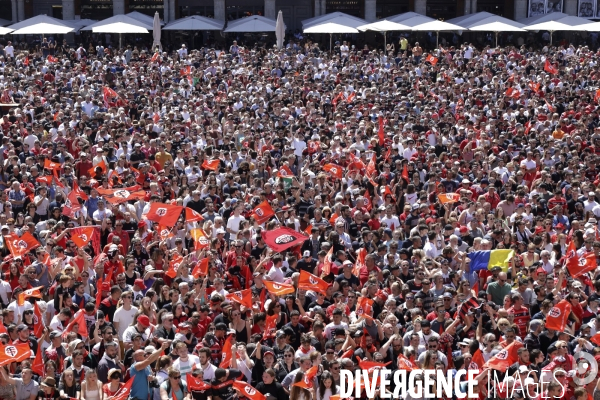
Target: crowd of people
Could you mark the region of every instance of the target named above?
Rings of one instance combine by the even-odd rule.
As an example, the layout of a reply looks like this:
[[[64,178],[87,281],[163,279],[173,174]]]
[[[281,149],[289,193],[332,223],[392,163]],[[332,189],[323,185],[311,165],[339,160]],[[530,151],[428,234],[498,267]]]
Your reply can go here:
[[[457,371],[478,370],[478,398],[521,398],[600,399],[595,379],[580,384],[598,370],[578,370],[578,353],[600,361],[599,287],[596,259],[600,254],[600,181],[599,54],[584,46],[478,48],[468,43],[429,52],[404,38],[387,52],[342,42],[330,53],[307,41],[286,42],[285,48],[244,48],[234,42],[226,52],[211,49],[144,52],[130,49],[86,53],[82,45],[70,57],[15,50],[8,41],[1,61],[0,208],[1,251],[0,399],[164,400],[169,399],[339,400],[340,371],[365,368]],[[276,252],[267,234],[284,227],[305,235],[300,244]],[[512,250],[502,263],[490,254]],[[309,276],[315,288],[300,284],[300,276]],[[507,374],[500,386],[489,377]],[[492,260],[481,269],[481,254]],[[562,310],[568,316],[555,328]]]

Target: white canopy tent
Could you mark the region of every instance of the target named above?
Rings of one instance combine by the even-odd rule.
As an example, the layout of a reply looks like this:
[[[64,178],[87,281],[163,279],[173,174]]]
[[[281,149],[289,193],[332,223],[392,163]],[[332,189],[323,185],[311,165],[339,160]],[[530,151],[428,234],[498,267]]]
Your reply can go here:
[[[251,16],[232,21],[228,23],[228,27],[223,31],[225,32],[275,32],[276,28],[276,20],[275,20],[261,16],[254,15]]]
[[[569,16],[570,15],[563,13],[556,12],[552,13],[544,14],[522,19],[516,21],[525,25],[531,25],[542,22],[556,20]]]
[[[595,23],[591,22],[587,19],[571,16],[562,16],[556,19],[544,21],[525,26],[524,29],[530,31],[548,31],[550,34],[550,43],[552,45],[553,33],[557,31],[595,31],[597,26]],[[551,13],[550,15],[558,14],[560,13]]]
[[[163,29],[164,30],[198,31],[205,30],[222,30],[224,25],[224,21],[220,21],[205,17],[195,15],[173,21],[167,24]]]
[[[75,31],[75,28],[69,24],[65,23],[64,21],[53,18],[46,15],[39,15],[28,19],[9,26],[7,27],[14,30],[13,34],[42,34],[40,35],[65,34]]]
[[[450,19],[446,20],[446,22],[462,26],[466,28],[487,18],[492,17],[497,17],[497,15],[488,12],[482,11],[484,12],[480,12],[473,14],[468,14],[463,16]]]
[[[495,32],[495,36],[496,48],[498,45],[498,32],[525,32],[524,25],[514,21],[498,16],[491,16],[466,27],[471,31]]]
[[[153,25],[154,23],[154,18],[151,16],[141,13],[137,11],[134,11],[126,14],[124,14],[131,18],[135,19],[145,24],[146,25]],[[161,20],[161,26],[165,24]]]
[[[0,26],[6,26],[12,23],[13,22],[8,20],[2,19],[0,19]]]
[[[376,22],[365,25],[359,26],[357,29],[360,31],[372,31],[381,32],[384,37],[384,48],[387,48],[387,40],[386,33],[389,31],[407,31],[411,30],[411,27],[399,23],[386,20],[381,20]]]
[[[5,35],[9,34],[13,32],[13,29],[4,27],[0,27],[0,35]]]
[[[359,33],[357,29],[352,27],[330,22],[323,23],[317,24],[303,30],[304,33],[326,33],[330,34],[330,51],[332,48],[332,34]]]
[[[314,25],[323,23],[330,22],[355,28],[367,24],[367,21],[357,17],[341,12],[335,12],[315,17],[304,20],[301,21],[304,29],[308,28]]]
[[[137,20],[126,15],[116,15],[83,28],[84,31],[92,31],[95,33],[115,33],[119,34],[119,47],[121,47],[122,38],[122,34],[127,33],[132,33],[136,34],[143,33],[149,33],[149,30],[153,30],[153,25],[148,26]]]
[[[426,22],[412,27],[412,31],[428,31],[426,32],[435,31],[436,33],[436,47],[438,47],[439,41],[439,31],[460,31],[465,29],[460,26],[437,20],[432,21]]]
[[[413,12],[405,12],[407,13],[398,14],[390,17],[386,17],[386,20],[403,24],[404,25],[412,27],[432,21],[436,21],[435,19]]]
[[[62,20],[63,22],[64,23],[69,25],[76,29],[74,30],[77,32],[83,28],[90,25],[95,23],[99,21],[95,20],[89,19],[80,19],[78,20]]]

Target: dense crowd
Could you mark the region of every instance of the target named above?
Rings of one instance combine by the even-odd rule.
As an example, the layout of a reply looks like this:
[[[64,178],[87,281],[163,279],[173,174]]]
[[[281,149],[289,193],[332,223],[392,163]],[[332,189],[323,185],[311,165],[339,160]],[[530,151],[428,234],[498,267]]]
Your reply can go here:
[[[598,367],[578,368],[576,352],[600,361],[600,287],[596,260],[600,253],[600,181],[599,54],[586,47],[478,48],[468,43],[429,52],[403,38],[385,51],[339,43],[331,53],[306,40],[288,40],[283,48],[243,48],[234,41],[228,51],[179,49],[171,53],[138,49],[75,48],[56,55],[15,50],[10,42],[2,49],[0,85],[0,210],[1,248],[0,399],[166,400],[170,399],[339,400],[340,371],[370,368],[454,371],[477,370],[478,398],[521,398],[600,399],[593,376]]]

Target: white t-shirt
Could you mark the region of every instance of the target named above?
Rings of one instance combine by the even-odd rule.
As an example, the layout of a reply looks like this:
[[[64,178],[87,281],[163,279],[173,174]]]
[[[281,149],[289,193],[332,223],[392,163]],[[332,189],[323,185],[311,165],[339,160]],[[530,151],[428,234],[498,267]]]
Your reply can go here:
[[[131,306],[130,310],[126,310],[122,307],[120,307],[116,310],[114,314],[113,321],[119,324],[118,327],[118,336],[119,340],[123,341],[123,335],[125,331],[133,321],[138,309],[137,307]]]
[[[23,315],[24,311],[33,309],[32,305],[29,301],[25,301],[25,302],[22,306],[18,306],[16,301],[12,301],[8,306],[8,310],[14,311],[14,315],[13,324],[17,324],[19,315]]]
[[[173,364],[173,368],[180,371],[181,375],[183,381],[187,384],[186,375],[191,372],[194,365],[199,366],[200,364],[199,357],[194,355],[188,354],[188,358],[185,362],[178,358]]]
[[[246,219],[241,215],[237,217],[235,215],[231,215],[227,223],[227,229],[229,229],[233,232],[236,233],[239,231],[240,227],[240,223]]]

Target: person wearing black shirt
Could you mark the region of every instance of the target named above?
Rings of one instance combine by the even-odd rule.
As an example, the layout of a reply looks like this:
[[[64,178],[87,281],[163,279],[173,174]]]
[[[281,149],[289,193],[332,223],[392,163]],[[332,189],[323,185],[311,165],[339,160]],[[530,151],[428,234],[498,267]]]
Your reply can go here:
[[[218,398],[221,400],[232,400],[237,397],[237,393],[231,384],[242,376],[242,372],[236,369],[229,369],[217,368],[215,371],[215,378],[211,381],[213,398]]]
[[[291,340],[289,344],[295,349],[299,348],[301,343],[300,340],[302,334],[306,331],[304,326],[299,323],[300,318],[300,314],[298,310],[294,310],[290,312],[290,322],[283,327],[283,329],[290,328],[294,332],[294,336],[293,340]]]
[[[155,330],[154,335],[154,340],[158,345],[162,345],[163,342],[169,340],[174,340],[175,334],[175,330],[173,326],[173,313],[164,313],[162,317],[160,326]],[[169,355],[170,351],[170,347],[165,350],[165,355]]]
[[[262,381],[256,385],[256,390],[266,396],[274,397],[277,400],[285,400],[289,398],[283,387],[281,383],[280,383],[275,380],[276,374],[272,368],[268,368],[262,375]]]
[[[311,251],[306,249],[303,253],[303,258],[298,261],[297,266],[297,270],[303,270],[310,273],[314,273],[315,268],[317,265],[317,260],[313,259],[311,255]]]
[[[331,305],[331,303],[325,299],[325,295],[321,293],[317,293],[317,299],[309,304],[309,310],[313,308],[318,306],[322,308],[324,310]]]
[[[347,281],[351,288],[355,291],[360,285],[360,280],[356,276],[352,274],[353,266],[352,262],[348,260],[343,262],[343,266],[342,273],[335,278],[334,291],[338,291],[339,285],[343,280]]]

